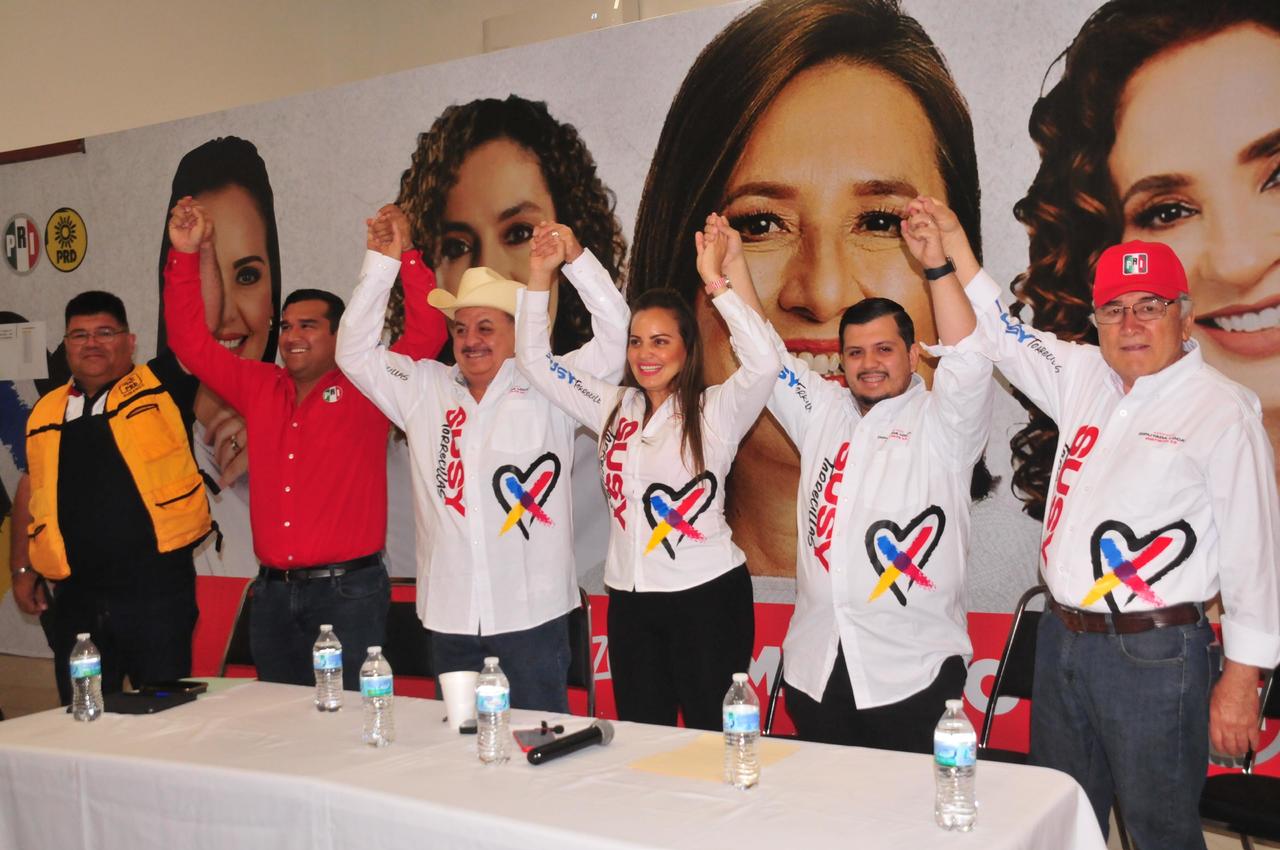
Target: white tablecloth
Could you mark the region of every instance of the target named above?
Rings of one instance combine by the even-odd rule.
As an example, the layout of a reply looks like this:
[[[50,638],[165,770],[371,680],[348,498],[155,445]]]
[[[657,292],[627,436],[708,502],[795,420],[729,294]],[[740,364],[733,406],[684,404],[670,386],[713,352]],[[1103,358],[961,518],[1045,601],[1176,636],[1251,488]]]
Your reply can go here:
[[[1026,767],[981,762],[978,774],[979,822],[971,834],[945,833],[934,826],[932,760],[924,756],[809,744],[764,770],[760,786],[745,792],[723,785],[635,770],[632,762],[688,744],[700,732],[618,722],[614,741],[535,768],[520,757],[503,766],[482,766],[475,756],[475,737],[458,735],[444,726],[442,702],[396,698],[397,741],[380,750],[360,744],[360,702],[347,693],[347,708],[336,714],[319,714],[307,688],[253,683],[202,697],[192,704],[149,716],[105,715],[94,723],[78,723],[57,710],[0,723],[0,846],[24,850],[88,848],[323,850],[330,848],[519,848],[525,850],[580,848],[836,848],[1103,848],[1100,833],[1081,788],[1062,773]],[[516,711],[513,725],[534,725],[546,715]],[[564,718],[570,732],[586,724],[584,718]]]

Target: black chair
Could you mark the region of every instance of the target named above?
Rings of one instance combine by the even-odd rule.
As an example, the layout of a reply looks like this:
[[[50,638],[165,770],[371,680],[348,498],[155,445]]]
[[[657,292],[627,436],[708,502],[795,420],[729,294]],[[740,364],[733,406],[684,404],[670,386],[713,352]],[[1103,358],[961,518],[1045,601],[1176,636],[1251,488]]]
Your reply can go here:
[[[245,586],[224,652],[219,672],[219,677],[226,677],[228,666],[255,666],[251,649],[249,628],[252,604],[252,592],[253,582],[249,581]]]
[[[1200,801],[1201,819],[1240,835],[1242,846],[1248,850],[1253,849],[1252,837],[1270,841],[1280,841],[1280,778],[1253,774],[1255,753],[1250,751],[1246,756],[1242,773],[1217,775],[1207,779]],[[1280,719],[1280,666],[1270,673],[1264,689],[1260,719]]]
[[[765,736],[772,736],[777,705],[780,699],[783,679],[783,655],[780,648],[778,665],[771,681],[766,716],[761,732]]]
[[[595,717],[596,693],[592,642],[590,598],[585,590],[579,587],[580,606],[569,613],[568,625],[571,654],[567,678],[567,686],[585,689],[587,696],[587,716]]]
[[[383,642],[382,653],[395,675],[428,678],[434,677],[435,673],[432,662],[430,633],[423,625],[419,618],[413,593],[399,588],[415,588],[416,579],[396,577],[391,579],[392,596],[388,611],[385,637]]]
[[[1047,586],[1037,585],[1024,593],[1016,605],[1009,634],[996,671],[981,728],[978,745],[978,755],[980,759],[1010,763],[1026,764],[1027,753],[1013,750],[991,748],[989,742],[998,701],[1001,696],[1009,696],[1027,700],[1031,700],[1034,671],[1037,631],[1042,611],[1028,610],[1028,606],[1036,597],[1047,594]]]

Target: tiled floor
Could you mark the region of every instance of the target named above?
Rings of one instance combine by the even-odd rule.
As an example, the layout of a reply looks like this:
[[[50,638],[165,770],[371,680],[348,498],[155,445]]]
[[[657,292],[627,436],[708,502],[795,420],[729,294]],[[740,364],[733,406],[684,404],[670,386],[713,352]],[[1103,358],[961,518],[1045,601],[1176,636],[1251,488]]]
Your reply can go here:
[[[7,719],[59,706],[51,659],[33,658],[0,654],[0,708]]]

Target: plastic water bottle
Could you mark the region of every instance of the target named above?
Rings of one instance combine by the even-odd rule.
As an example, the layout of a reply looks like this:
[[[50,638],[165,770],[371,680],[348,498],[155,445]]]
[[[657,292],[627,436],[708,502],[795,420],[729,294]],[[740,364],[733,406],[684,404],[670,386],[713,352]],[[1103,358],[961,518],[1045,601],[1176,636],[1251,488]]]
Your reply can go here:
[[[103,701],[101,685],[101,656],[99,651],[90,639],[90,633],[79,633],[69,661],[70,675],[72,686],[72,714],[76,721],[92,721],[98,719],[103,711]]]
[[[935,818],[938,825],[944,829],[966,832],[973,828],[976,817],[975,776],[977,741],[976,733],[963,711],[961,699],[946,700],[946,711],[936,727],[934,737],[935,775],[936,785]]]
[[[363,706],[363,719],[362,738],[364,743],[377,747],[389,746],[394,740],[393,674],[390,666],[381,654],[381,646],[369,646],[367,657],[360,668],[360,684]]]
[[[320,625],[319,635],[313,647],[313,663],[316,687],[315,704],[317,710],[324,712],[340,711],[343,701],[343,668],[342,647],[330,624]]]
[[[484,666],[477,679],[476,694],[478,756],[483,764],[499,764],[508,761],[509,718],[510,712],[510,685],[498,664],[499,658],[491,656],[484,659]]]
[[[749,683],[747,673],[734,673],[733,682],[724,699],[722,714],[725,745],[725,781],[735,787],[745,789],[755,786],[759,781],[760,768],[756,750],[760,729],[760,710],[758,698]]]

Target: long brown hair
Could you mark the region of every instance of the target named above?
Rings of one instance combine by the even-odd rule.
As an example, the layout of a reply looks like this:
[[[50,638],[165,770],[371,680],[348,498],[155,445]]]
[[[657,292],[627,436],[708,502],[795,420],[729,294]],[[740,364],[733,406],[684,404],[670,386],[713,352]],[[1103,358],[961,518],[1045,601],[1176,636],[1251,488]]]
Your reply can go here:
[[[1164,51],[1211,36],[1239,24],[1255,24],[1280,34],[1280,2],[1271,0],[1113,0],[1092,13],[1071,44],[1052,64],[1063,63],[1062,77],[1033,107],[1028,129],[1041,154],[1041,165],[1026,195],[1014,206],[1015,215],[1029,233],[1029,268],[1012,282],[1014,316],[1031,306],[1035,326],[1070,341],[1097,343],[1096,329],[1090,324],[1092,271],[1103,250],[1121,241],[1125,222],[1108,163],[1115,140],[1117,107],[1129,80],[1140,67]],[[1030,515],[1042,519],[1059,436],[1056,423],[1019,394],[1030,415],[1029,423],[1011,439],[1014,468],[1013,484]]]
[[[410,222],[414,243],[434,268],[441,260],[441,223],[448,198],[464,160],[479,146],[503,138],[521,146],[536,158],[559,220],[572,228],[580,243],[592,252],[618,284],[627,246],[615,210],[615,195],[598,176],[594,160],[574,125],[555,120],[545,103],[511,95],[504,99],[482,99],[447,107],[428,130],[419,134],[410,168],[403,172],[397,200]],[[591,338],[590,315],[574,288],[566,283],[559,287],[559,302],[551,336],[551,350],[559,355],[575,349]],[[397,282],[388,307],[388,326],[394,339],[403,332],[403,287]]]
[[[686,351],[685,363],[674,380],[673,393],[676,410],[683,418],[682,433],[682,455],[697,476],[705,470],[701,422],[702,398],[706,385],[703,370],[703,348],[694,313],[682,295],[670,287],[645,290],[630,303],[633,323],[640,312],[651,309],[664,309],[674,318]],[[617,401],[601,434],[602,444],[605,436],[611,432],[621,407],[623,395]],[[622,381],[622,387],[639,389],[639,385],[629,365]],[[645,399],[645,416],[652,412],[648,394],[641,391]]]

